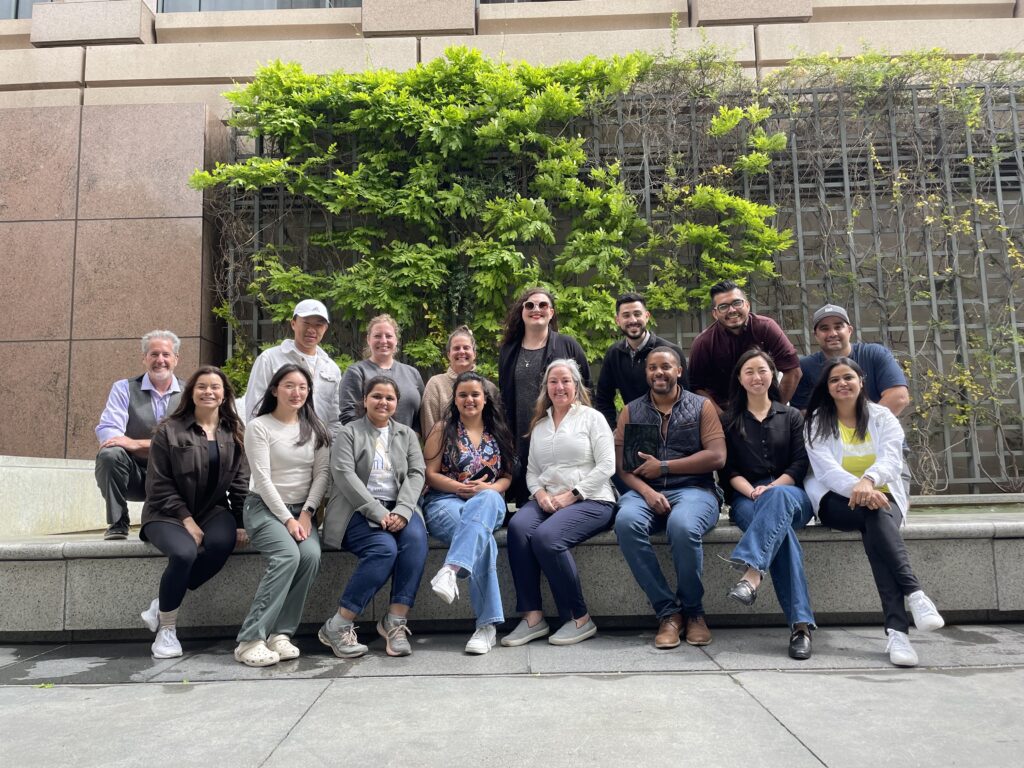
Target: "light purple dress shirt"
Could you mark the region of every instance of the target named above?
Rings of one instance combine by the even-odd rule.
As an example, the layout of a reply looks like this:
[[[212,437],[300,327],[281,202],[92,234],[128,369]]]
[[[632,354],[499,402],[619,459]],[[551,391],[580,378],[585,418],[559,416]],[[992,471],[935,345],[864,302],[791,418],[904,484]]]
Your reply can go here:
[[[122,379],[114,383],[111,390],[95,431],[98,440],[100,444],[111,438],[125,435],[128,419],[129,395],[129,379]],[[176,376],[166,394],[160,394],[152,384],[147,372],[143,377],[140,388],[151,393],[154,416],[157,423],[164,418],[171,395],[182,390]]]

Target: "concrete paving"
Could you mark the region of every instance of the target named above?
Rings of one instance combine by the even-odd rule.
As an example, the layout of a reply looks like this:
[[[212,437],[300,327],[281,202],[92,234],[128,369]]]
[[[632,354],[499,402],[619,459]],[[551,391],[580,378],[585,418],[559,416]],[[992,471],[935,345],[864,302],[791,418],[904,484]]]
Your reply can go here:
[[[578,646],[559,649],[542,641],[473,658],[462,653],[466,635],[415,635],[413,657],[395,660],[384,656],[381,641],[368,635],[370,654],[354,661],[335,659],[311,637],[299,638],[302,658],[265,669],[249,669],[232,660],[230,641],[186,641],[181,659],[153,660],[145,643],[94,643],[0,646],[0,763],[13,766],[385,766],[520,766],[524,765],[615,766],[668,762],[673,765],[762,766],[1020,766],[1024,747],[1024,624],[951,626],[937,633],[912,635],[922,666],[907,671],[890,667],[879,627],[831,627],[814,633],[814,657],[802,663],[787,658],[784,628],[717,629],[710,647],[657,651],[650,632],[605,632]]]

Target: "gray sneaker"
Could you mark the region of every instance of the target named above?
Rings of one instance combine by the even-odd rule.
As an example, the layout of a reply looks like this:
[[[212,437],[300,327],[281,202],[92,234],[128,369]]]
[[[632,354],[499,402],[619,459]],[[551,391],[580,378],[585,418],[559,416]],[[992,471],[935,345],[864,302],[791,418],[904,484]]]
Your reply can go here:
[[[542,619],[536,624],[531,627],[524,618],[512,632],[501,639],[501,645],[507,647],[515,647],[524,645],[534,640],[544,637],[550,633],[550,629],[545,619]]]
[[[412,651],[408,638],[412,634],[407,625],[407,619],[388,614],[377,623],[378,634],[386,640],[386,653],[390,656],[406,656],[411,655]]]
[[[357,638],[355,625],[351,622],[339,630],[332,630],[329,625],[329,621],[325,623],[318,632],[318,638],[322,644],[330,648],[337,657],[345,659],[356,658],[365,654],[368,650],[367,646],[359,643]]]
[[[555,633],[548,638],[549,644],[556,645],[573,645],[594,636],[597,632],[597,627],[591,618],[582,627],[577,627],[575,620],[570,619]]]

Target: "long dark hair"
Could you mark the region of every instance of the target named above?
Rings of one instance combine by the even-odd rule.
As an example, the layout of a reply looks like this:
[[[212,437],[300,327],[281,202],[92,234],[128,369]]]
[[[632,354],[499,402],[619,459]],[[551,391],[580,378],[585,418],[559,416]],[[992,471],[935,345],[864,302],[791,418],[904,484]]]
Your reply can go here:
[[[298,372],[307,380],[308,392],[306,400],[298,414],[299,418],[300,432],[296,446],[305,445],[314,434],[316,438],[315,449],[330,445],[330,436],[326,427],[315,411],[313,404],[313,381],[307,370],[297,364],[286,364],[277,371],[269,383],[256,413],[257,417],[273,412],[279,403],[274,390],[286,376],[294,372]]]
[[[234,405],[235,395],[232,385],[223,372],[217,366],[205,365],[199,367],[186,382],[178,406],[167,418],[182,420],[194,414],[195,408],[193,393],[199,377],[206,375],[216,375],[221,381],[223,386],[224,398],[218,409],[219,423],[231,434],[234,441],[240,449],[244,444],[244,428],[242,422],[237,413]]]
[[[557,331],[558,327],[557,314],[554,295],[546,288],[542,287],[532,287],[523,292],[517,299],[510,309],[506,318],[504,328],[504,333],[501,344],[505,345],[519,342],[525,336],[525,327],[522,315],[524,305],[531,295],[540,294],[546,296],[551,304],[552,316],[548,326],[550,330]]]
[[[455,394],[460,384],[471,382],[479,384],[485,396],[485,402],[482,412],[483,427],[497,442],[501,457],[503,475],[513,475],[518,463],[518,457],[511,431],[506,424],[502,410],[493,399],[493,391],[484,377],[473,371],[467,371],[458,375],[453,383],[451,400],[442,420],[443,430],[439,451],[447,457],[450,466],[457,466],[459,458],[458,439],[458,427],[462,419],[455,400]]]
[[[807,436],[809,444],[813,444],[815,438],[825,439],[839,437],[838,415],[835,402],[828,390],[828,380],[833,369],[840,365],[848,366],[860,377],[861,388],[855,406],[856,423],[855,435],[859,441],[864,439],[868,429],[869,416],[868,401],[864,384],[864,370],[850,357],[837,357],[826,362],[810,396],[806,412]]]
[[[748,399],[746,390],[739,382],[740,373],[744,365],[752,359],[759,357],[765,360],[773,376],[767,393],[770,401],[781,401],[781,394],[777,384],[777,368],[771,355],[759,347],[755,346],[743,353],[739,358],[733,369],[727,404],[722,416],[722,422],[726,431],[737,431],[741,438],[746,439],[744,415],[748,405]]]

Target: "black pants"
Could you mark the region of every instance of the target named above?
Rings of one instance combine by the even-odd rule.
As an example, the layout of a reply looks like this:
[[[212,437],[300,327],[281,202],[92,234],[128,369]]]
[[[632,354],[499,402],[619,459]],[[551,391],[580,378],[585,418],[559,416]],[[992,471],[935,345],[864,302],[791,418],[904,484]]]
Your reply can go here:
[[[187,590],[196,590],[221,570],[234,548],[236,541],[236,521],[227,511],[215,515],[200,526],[204,533],[202,544],[198,549],[194,540],[183,526],[163,521],[151,521],[145,527],[145,537],[168,557],[168,563],[161,578],[159,592],[159,607],[161,611],[172,611],[180,607]]]
[[[920,589],[920,584],[912,571],[906,547],[899,531],[901,512],[891,497],[889,509],[873,510],[863,506],[849,508],[849,498],[830,492],[822,498],[819,508],[819,519],[823,525],[842,531],[859,531],[885,615],[885,628],[908,632],[909,622],[904,597]]]

